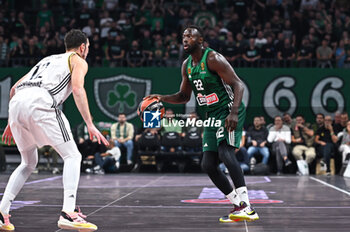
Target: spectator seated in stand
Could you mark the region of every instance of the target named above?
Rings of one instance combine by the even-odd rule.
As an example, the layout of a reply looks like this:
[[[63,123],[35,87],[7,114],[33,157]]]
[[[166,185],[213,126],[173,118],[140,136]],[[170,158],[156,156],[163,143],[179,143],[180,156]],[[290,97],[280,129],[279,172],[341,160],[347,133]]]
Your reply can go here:
[[[345,129],[337,134],[337,141],[341,140],[340,141],[339,152],[343,153],[342,154],[342,164],[347,159],[350,154],[350,121],[348,121]]]
[[[316,149],[317,151],[317,155],[322,158],[321,159],[321,166],[325,167],[326,169],[326,174],[327,176],[331,175],[331,172],[330,161],[332,153],[334,153],[335,149],[335,144],[333,144],[337,142],[337,137],[334,133],[334,130],[332,124],[332,117],[330,116],[325,116],[324,123],[324,125],[318,129],[316,133],[315,142],[317,145]]]
[[[337,135],[340,132],[344,130],[347,126],[347,122],[349,121],[348,113],[346,112],[342,112],[339,116],[339,122],[338,124],[335,120],[333,127],[334,129],[334,133]]]
[[[283,116],[283,124],[287,126],[291,129],[293,128],[296,122],[296,120],[294,119],[292,119],[291,115],[288,113],[284,113]]]
[[[137,40],[132,41],[132,42],[130,50],[128,51],[126,55],[127,63],[129,67],[142,67],[145,60],[145,56],[143,50],[141,49]]]
[[[277,175],[280,175],[283,170],[283,164],[287,167],[291,165],[293,163],[288,159],[289,150],[287,146],[287,144],[291,144],[291,131],[289,127],[285,125],[283,125],[282,117],[277,115],[274,119],[274,126],[270,128],[268,136],[267,141],[272,144],[272,149],[273,153],[276,157],[277,169]]]
[[[122,113],[120,113],[118,117],[118,122],[113,124],[112,125],[110,130],[111,136],[111,138],[114,142],[116,147],[122,148],[122,147],[126,148],[127,154],[127,162],[128,166],[133,164],[133,160],[132,160],[134,144],[133,145],[134,130],[134,126],[130,123],[126,121],[126,115]]]
[[[293,155],[296,160],[304,160],[303,154],[304,156],[305,154],[305,160],[308,165],[312,163],[316,156],[316,152],[314,146],[313,148],[314,140],[314,131],[310,128],[310,124],[305,122],[304,116],[300,115],[296,115],[296,123],[294,127],[292,129],[292,142],[294,145],[292,152]]]
[[[115,146],[114,140],[111,139],[109,142],[109,146],[107,147],[107,151],[102,153],[98,152],[95,155],[95,163],[98,164],[94,167],[93,172],[97,174],[111,173],[115,173],[119,171],[120,165],[120,161],[121,153],[119,147]]]
[[[261,120],[259,116],[255,116],[257,117],[254,117],[253,126],[250,127],[247,132],[247,141],[248,151],[247,149],[248,157],[249,161],[251,165],[250,169],[254,169],[254,165],[256,164],[256,158],[253,156],[261,155],[262,157],[262,163],[266,165],[268,164],[270,154],[267,145],[266,147],[267,143],[268,132],[266,128],[261,125]]]
[[[103,144],[98,144],[98,142],[96,138],[90,139],[86,124],[84,122],[80,124],[79,124],[76,130],[77,145],[78,149],[82,155],[82,164],[81,169],[88,172],[92,170],[92,168],[94,165],[94,154],[101,151],[106,148]],[[99,128],[98,127],[95,121],[94,123],[97,128]]]
[[[300,48],[297,54],[297,59],[298,67],[311,67],[312,57],[313,50],[308,39],[309,38],[303,38],[301,47]]]
[[[329,41],[325,39],[322,40],[322,45],[318,47],[316,51],[317,61],[317,67],[324,68],[328,67],[331,68],[333,67],[331,61],[332,55],[333,57],[333,52],[331,48],[328,45]]]
[[[312,130],[313,129],[315,135],[317,131],[317,130],[324,125],[324,115],[322,113],[318,113],[317,115],[316,113],[316,118],[314,123],[311,126]]]

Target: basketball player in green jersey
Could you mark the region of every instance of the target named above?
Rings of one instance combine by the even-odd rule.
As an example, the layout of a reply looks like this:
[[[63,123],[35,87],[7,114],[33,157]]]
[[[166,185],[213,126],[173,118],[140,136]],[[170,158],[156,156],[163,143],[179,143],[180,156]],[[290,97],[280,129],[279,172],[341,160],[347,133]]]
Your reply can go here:
[[[206,119],[211,118],[211,120],[221,120],[221,126],[217,127],[204,127],[202,169],[207,173],[213,182],[226,196],[233,205],[234,208],[228,216],[224,216],[219,219],[222,222],[228,222],[244,220],[251,221],[259,219],[259,217],[255,210],[250,206],[247,189],[242,171],[234,153],[235,149],[239,147],[245,115],[245,107],[242,102],[242,98],[244,89],[242,82],[226,59],[220,54],[212,49],[203,47],[203,35],[200,28],[196,26],[190,26],[183,32],[183,41],[184,51],[190,55],[182,64],[182,81],[179,92],[171,95],[150,95],[145,98],[156,98],[160,101],[167,102],[173,104],[183,104],[189,101],[191,96],[191,91],[193,91],[200,110],[206,114]],[[225,174],[218,167],[221,160],[227,168],[234,183],[235,188],[234,190]]]

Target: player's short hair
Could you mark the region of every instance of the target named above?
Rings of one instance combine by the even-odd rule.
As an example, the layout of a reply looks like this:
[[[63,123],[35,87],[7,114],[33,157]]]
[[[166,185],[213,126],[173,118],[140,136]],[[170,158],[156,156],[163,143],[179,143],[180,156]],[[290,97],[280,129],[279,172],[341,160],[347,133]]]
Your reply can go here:
[[[65,36],[64,41],[66,50],[69,50],[74,48],[78,48],[82,43],[86,44],[87,42],[87,37],[85,33],[84,34],[81,30],[75,29],[71,29]]]
[[[192,29],[196,29],[199,33],[200,36],[203,37],[203,31],[199,26],[195,25],[190,25],[185,28],[187,29],[191,28]]]

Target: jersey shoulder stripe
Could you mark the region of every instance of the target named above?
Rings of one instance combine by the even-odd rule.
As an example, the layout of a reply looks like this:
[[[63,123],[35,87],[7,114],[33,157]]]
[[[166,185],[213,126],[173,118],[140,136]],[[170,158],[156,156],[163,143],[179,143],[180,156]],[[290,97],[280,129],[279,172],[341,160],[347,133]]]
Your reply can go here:
[[[71,79],[71,75],[69,72],[64,79],[55,87],[54,88],[49,90],[50,93],[54,95],[58,94],[59,92],[65,88]]]

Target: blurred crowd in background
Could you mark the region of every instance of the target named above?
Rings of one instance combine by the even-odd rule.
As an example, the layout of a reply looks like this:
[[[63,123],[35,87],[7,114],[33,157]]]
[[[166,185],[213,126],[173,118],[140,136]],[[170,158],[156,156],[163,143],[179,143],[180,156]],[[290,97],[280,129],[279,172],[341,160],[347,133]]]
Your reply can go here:
[[[203,28],[206,45],[222,53],[234,67],[303,67],[342,68],[350,67],[350,41],[349,37],[350,21],[350,2],[345,0],[180,0],[85,0],[9,1],[0,0],[0,67],[32,66],[43,57],[65,51],[63,40],[65,33],[72,28],[79,28],[88,35],[90,43],[90,54],[87,59],[91,66],[116,67],[137,67],[156,66],[179,67],[186,56],[183,52],[181,40],[183,31],[186,26],[195,24]]]

